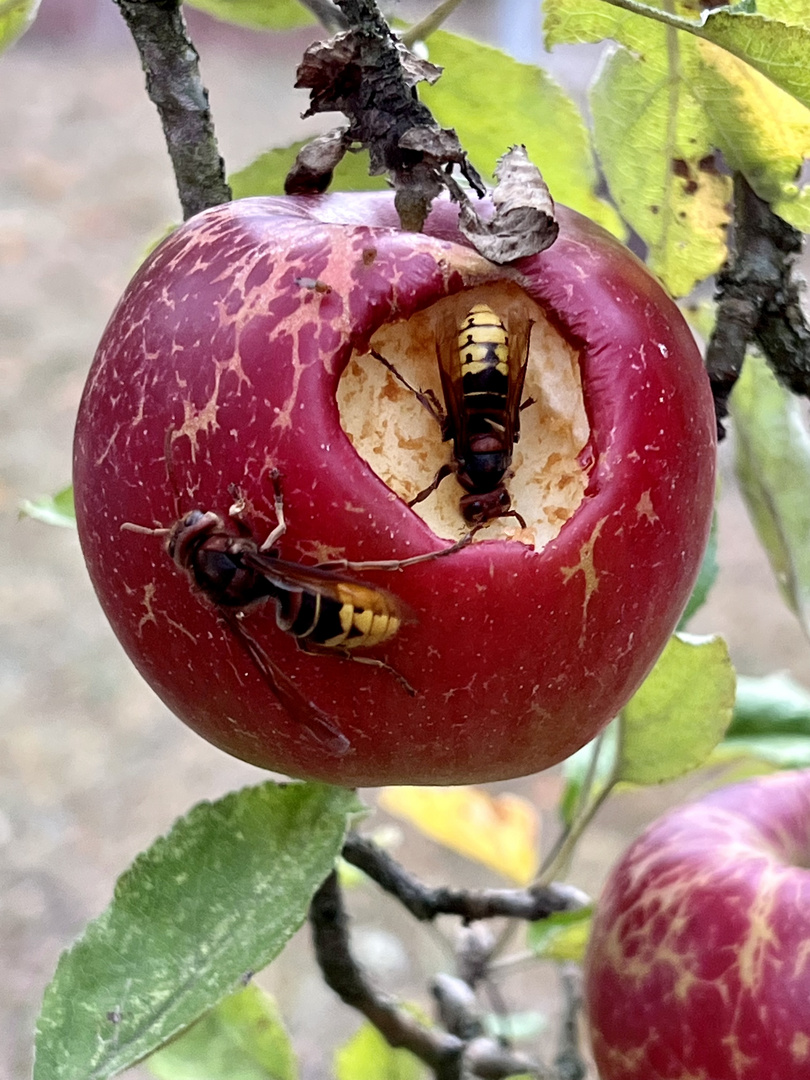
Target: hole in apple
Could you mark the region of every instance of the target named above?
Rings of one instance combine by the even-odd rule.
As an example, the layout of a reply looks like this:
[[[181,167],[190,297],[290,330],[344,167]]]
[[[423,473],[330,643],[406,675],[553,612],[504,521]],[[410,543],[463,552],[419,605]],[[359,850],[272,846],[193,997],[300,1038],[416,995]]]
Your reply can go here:
[[[590,435],[583,398],[578,353],[552,325],[541,308],[514,283],[502,282],[469,289],[440,301],[408,319],[384,325],[373,336],[370,347],[385,358],[408,383],[420,391],[431,391],[446,412],[436,347],[455,349],[460,326],[474,304],[487,304],[507,328],[511,347],[525,348],[527,327],[532,322],[519,437],[505,481],[514,508],[526,520],[525,530],[513,516],[497,517],[478,533],[477,539],[511,538],[539,549],[554,538],[582,501],[589,478],[579,459]],[[453,442],[442,440],[441,426],[422,401],[370,352],[353,355],[341,379],[337,395],[341,423],[355,449],[393,492],[407,503],[431,485],[439,469],[453,461]],[[458,505],[465,491],[453,473],[413,509],[437,535],[455,540],[469,530]]]

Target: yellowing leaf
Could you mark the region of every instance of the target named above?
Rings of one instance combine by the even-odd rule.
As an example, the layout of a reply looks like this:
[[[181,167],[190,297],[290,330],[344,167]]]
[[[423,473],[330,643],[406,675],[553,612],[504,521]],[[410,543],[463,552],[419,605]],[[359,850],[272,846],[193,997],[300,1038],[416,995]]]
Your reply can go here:
[[[698,21],[687,4],[641,3],[623,0],[621,7],[599,0],[544,0],[545,26],[548,47],[565,42],[592,42],[610,37],[621,45],[604,63],[592,100],[595,142],[611,192],[625,217],[650,248],[650,265],[679,296],[718,268],[723,258],[730,180],[718,174],[711,155],[719,148],[731,170],[742,172],[754,190],[774,211],[801,231],[810,230],[810,189],[796,182],[804,161],[810,156],[810,12],[807,0],[760,0],[757,14],[716,10]]]
[[[618,49],[608,59],[591,94],[595,142],[610,189],[622,213],[649,247],[649,263],[674,295],[685,295],[700,281],[716,271],[725,259],[728,211],[731,189],[729,177],[720,175],[711,158],[717,140],[701,102],[695,98],[695,78],[698,59],[696,42],[673,30],[651,23],[646,30],[646,43],[641,51]]]
[[[427,787],[400,787],[387,789],[380,795],[380,805],[389,812],[409,821],[431,838],[459,853],[493,869],[521,885],[527,885],[534,877],[538,866],[539,818],[535,808],[526,800],[508,793],[494,796],[476,787],[433,788]]]
[[[421,1061],[407,1050],[392,1047],[372,1024],[365,1023],[347,1043],[338,1049],[335,1055],[334,1069],[337,1080],[419,1080],[426,1076],[426,1070]]]
[[[800,188],[795,180],[805,158],[810,156],[810,110],[752,68],[723,50],[707,42],[697,41],[698,51],[702,66],[700,73],[700,96],[714,130],[714,142],[723,153],[730,169],[743,172],[757,195],[769,203],[774,211],[802,231],[810,231],[810,188]]]
[[[754,68],[803,104],[810,107],[810,70],[808,64],[810,49],[810,20],[806,0],[759,0],[757,12],[723,9],[704,12],[699,20],[692,17],[691,5],[682,2],[680,7],[689,11],[687,17],[672,10],[672,3],[647,4],[634,0],[545,0],[545,38],[548,49],[559,43],[590,42],[611,38],[637,51],[638,41],[648,32],[645,28],[657,23],[680,34],[714,43]]]
[[[810,69],[807,64],[810,50],[810,30],[796,24],[792,25],[754,13],[732,13],[724,10],[709,13],[703,23],[690,31],[724,48],[759,71],[800,102],[810,106]]]

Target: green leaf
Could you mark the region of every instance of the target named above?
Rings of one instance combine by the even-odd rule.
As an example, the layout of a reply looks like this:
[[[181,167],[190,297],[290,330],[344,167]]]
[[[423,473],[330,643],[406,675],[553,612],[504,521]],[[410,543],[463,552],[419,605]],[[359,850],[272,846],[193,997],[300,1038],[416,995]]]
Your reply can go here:
[[[555,913],[547,918],[533,922],[529,925],[527,939],[529,947],[538,958],[563,963],[573,961],[579,963],[583,961],[592,923],[594,907],[590,906],[577,911]]]
[[[300,149],[307,144],[305,140],[283,148],[272,149],[263,153],[251,163],[228,178],[234,198],[282,194],[284,190],[284,181]],[[386,190],[389,186],[384,176],[368,176],[369,160],[366,150],[355,153],[347,153],[336,168],[330,189],[340,191],[363,190]]]
[[[531,160],[540,168],[554,199],[584,213],[621,237],[626,232],[614,208],[594,194],[597,178],[587,128],[575,104],[541,68],[519,63],[501,51],[457,35],[441,31],[430,35],[430,60],[445,68],[436,85],[420,87],[420,95],[443,127],[453,127],[481,175],[492,175],[497,160],[514,144],[525,144]]]
[[[183,0],[187,4],[223,21],[262,30],[286,30],[315,23],[312,14],[296,0]]]
[[[4,51],[26,31],[34,21],[40,4],[40,0],[0,0],[0,52]]]
[[[726,763],[742,757],[752,758],[774,768],[790,770],[810,767],[810,737],[782,735],[742,738],[729,738],[720,743],[711,756],[712,763]]]
[[[634,50],[647,46],[649,42],[649,23],[647,19],[612,6],[603,0],[544,0],[543,8],[545,45],[550,50],[561,44],[595,43],[607,39],[612,39]]]
[[[274,999],[255,985],[250,985],[225,999],[179,1036],[148,1059],[148,1069],[160,1080],[296,1080],[297,1071],[294,1053]]]
[[[779,383],[762,357],[752,354],[746,358],[741,376],[731,394],[730,411],[734,425],[736,452],[735,466],[749,514],[765,550],[785,602],[797,616],[806,635],[810,636],[810,526],[810,437],[803,421],[799,400]]]
[[[353,792],[318,784],[280,784],[269,782],[196,807],[134,862],[118,881],[112,903],[100,917],[88,925],[81,939],[61,957],[54,979],[46,991],[38,1026],[34,1080],[104,1080],[136,1063],[185,1028],[242,984],[248,973],[266,966],[303,922],[312,895],[335,864],[350,816],[361,810]]]
[[[406,1050],[391,1047],[377,1029],[366,1022],[349,1041],[335,1053],[335,1070],[336,1080],[422,1080],[427,1075],[425,1067],[419,1059]]]
[[[671,639],[652,671],[621,714],[621,732],[617,779],[638,784],[654,784],[677,777],[703,764],[726,731],[731,719],[735,693],[735,677],[725,642],[719,637],[697,637],[677,633]]]
[[[736,698],[732,723],[728,730],[728,738],[781,735],[801,735],[810,736],[810,693],[786,673],[776,673],[763,677],[738,676]]]
[[[786,23],[810,29],[810,7],[808,7],[807,0],[749,0],[751,7],[744,13],[753,14],[758,14]],[[744,10],[741,3],[739,9]],[[737,5],[732,6],[735,10]]]
[[[708,544],[702,560],[698,578],[684,612],[678,625],[678,630],[682,630],[695,613],[704,605],[710,591],[716,580],[719,570],[717,559],[717,515],[715,511],[712,520],[712,524]]]
[[[73,490],[73,486],[67,486],[52,496],[43,496],[34,500],[23,500],[20,505],[20,517],[29,517],[49,525],[75,529],[76,523]]]
[[[707,15],[704,25],[692,32],[725,49],[754,68],[805,106],[810,108],[810,28],[767,18],[762,15],[739,12],[718,11]]]

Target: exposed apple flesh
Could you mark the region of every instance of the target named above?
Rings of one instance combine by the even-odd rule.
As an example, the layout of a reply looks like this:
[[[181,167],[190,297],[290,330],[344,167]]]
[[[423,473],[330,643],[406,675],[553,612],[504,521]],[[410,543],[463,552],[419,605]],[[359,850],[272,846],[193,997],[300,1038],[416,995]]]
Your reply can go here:
[[[588,483],[588,471],[580,460],[590,433],[582,393],[578,352],[550,322],[542,308],[517,285],[507,280],[468,289],[447,298],[401,322],[383,325],[371,339],[371,347],[393,364],[410,385],[422,391],[430,390],[443,405],[436,346],[437,337],[444,334],[453,349],[460,325],[473,304],[486,303],[508,328],[530,324],[527,374],[520,420],[520,434],[507,484],[514,507],[528,524],[523,531],[513,516],[494,519],[477,539],[492,539],[503,535],[538,548],[553,539],[580,503]],[[358,452],[397,495],[409,501],[430,485],[439,469],[453,457],[449,442],[442,442],[440,426],[416,396],[369,352],[360,357],[354,354],[341,379],[338,397],[342,424]],[[438,535],[456,540],[469,529],[459,511],[459,500],[465,491],[454,477],[447,478],[428,499],[414,505],[414,510]]]
[[[653,823],[614,867],[599,903],[587,956],[585,995],[600,1080],[804,1080],[810,1073],[810,771],[764,777],[729,787],[675,810]]]
[[[400,232],[388,194],[243,200],[201,214],[171,236],[138,272],[109,323],[91,371],[76,426],[75,485],[80,538],[94,585],[116,633],[144,676],[174,712],[216,745],[257,764],[293,775],[349,784],[480,782],[529,773],[560,761],[596,734],[636,689],[666,642],[691,591],[708,533],[713,502],[715,433],[712,400],[698,351],[678,310],[639,262],[600,227],[561,207],[561,236],[549,251],[505,269],[488,264],[461,240],[451,204],[436,206],[422,236]],[[408,407],[422,426],[413,437],[414,454],[398,453],[388,470],[359,440],[355,449],[340,422],[338,383],[354,355],[367,367],[372,340],[406,363],[409,348],[395,342],[444,304],[464,306],[480,289],[534,313],[531,406],[524,411],[510,488],[530,528],[514,536],[513,518],[482,531],[468,549],[398,572],[353,575],[400,598],[408,617],[395,637],[367,653],[393,667],[417,692],[412,698],[390,670],[299,652],[293,637],[277,628],[272,601],[246,609],[242,624],[303,696],[341,731],[350,749],[337,757],[284,709],[216,607],[203,601],[166,553],[164,538],[121,531],[125,522],[164,528],[194,508],[226,518],[237,503],[242,522],[260,543],[276,524],[269,472],[280,469],[289,528],[281,543],[281,557],[296,561],[400,559],[445,548],[462,530],[456,480],[449,477],[427,502],[447,505],[434,530],[402,501],[433,478],[435,462],[450,459],[434,421],[407,390],[371,406],[381,422],[406,424]],[[412,375],[420,384],[435,363],[435,343]],[[419,461],[426,439],[435,459]]]

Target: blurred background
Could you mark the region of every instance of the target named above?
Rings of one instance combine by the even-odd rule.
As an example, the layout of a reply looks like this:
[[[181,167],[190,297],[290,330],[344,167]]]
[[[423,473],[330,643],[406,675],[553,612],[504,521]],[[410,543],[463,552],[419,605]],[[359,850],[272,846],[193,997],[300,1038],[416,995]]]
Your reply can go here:
[[[145,248],[180,215],[159,121],[145,93],[137,56],[113,0],[44,0],[34,29],[0,60],[0,512],[3,557],[0,593],[0,1080],[24,1080],[30,1075],[33,1028],[42,993],[61,951],[109,901],[115,879],[135,855],[194,803],[265,777],[201,741],[165,710],[127,662],[103,619],[85,573],[75,533],[17,519],[20,500],[60,490],[70,479],[72,425],[86,373],[106,320]],[[231,172],[264,150],[331,126],[330,119],[300,121],[306,95],[291,89],[297,63],[313,31],[257,36],[188,12],[224,155]],[[721,449],[723,476],[719,545],[720,576],[709,603],[690,629],[724,634],[740,671],[753,675],[786,669],[810,687],[810,652],[797,624],[782,604],[740,501],[730,469],[733,448],[729,439]],[[425,978],[450,962],[442,942],[368,887],[351,896],[359,953],[392,992],[424,1001]],[[310,962],[303,931],[261,981],[278,995],[298,1049],[304,1078],[327,1075],[327,1048],[357,1028],[357,1017],[333,999]],[[599,48],[560,49],[553,57],[542,57],[539,6],[533,0],[467,1],[448,24],[530,60],[543,61],[582,105]],[[571,881],[596,893],[610,863],[656,812],[697,789],[701,780],[610,799],[575,862]],[[397,856],[430,882],[490,883],[481,870],[407,831]],[[555,991],[553,976],[535,970],[507,978],[501,987],[509,1005],[541,1007]],[[551,772],[502,786],[531,797],[546,814],[549,838],[560,780]],[[403,1],[395,11],[412,19],[433,5]]]

